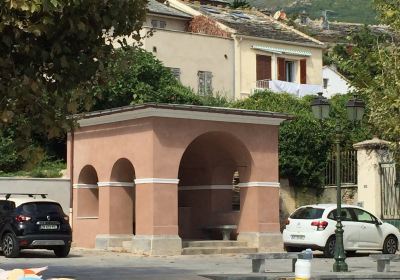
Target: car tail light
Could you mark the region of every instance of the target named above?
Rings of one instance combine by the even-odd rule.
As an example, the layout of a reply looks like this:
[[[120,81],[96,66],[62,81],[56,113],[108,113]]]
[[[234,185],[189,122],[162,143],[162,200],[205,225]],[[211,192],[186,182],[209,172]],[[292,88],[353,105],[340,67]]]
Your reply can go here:
[[[324,221],[313,221],[311,224],[311,226],[316,226],[317,228],[317,230],[321,231],[325,229],[328,225],[328,222]]]
[[[24,246],[28,245],[29,244],[28,240],[20,240],[19,243],[19,245]]]
[[[31,220],[31,217],[22,215],[17,215],[15,218],[16,221],[19,222],[23,222]]]
[[[64,217],[63,217],[65,221],[69,221],[69,217],[65,215]]]
[[[285,225],[289,225],[290,224],[290,220],[288,218],[285,223]]]

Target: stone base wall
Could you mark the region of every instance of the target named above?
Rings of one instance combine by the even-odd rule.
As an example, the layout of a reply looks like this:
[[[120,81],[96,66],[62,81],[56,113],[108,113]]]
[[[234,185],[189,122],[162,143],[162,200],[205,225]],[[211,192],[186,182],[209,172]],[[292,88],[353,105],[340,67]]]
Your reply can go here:
[[[304,205],[320,203],[336,203],[336,186],[328,186],[318,190],[311,188],[297,188],[290,185],[288,179],[280,179],[280,222],[281,232],[284,229],[286,221],[290,214],[294,212],[297,208]],[[342,185],[342,203],[347,204],[353,205],[357,205],[358,199],[358,193],[356,185]]]

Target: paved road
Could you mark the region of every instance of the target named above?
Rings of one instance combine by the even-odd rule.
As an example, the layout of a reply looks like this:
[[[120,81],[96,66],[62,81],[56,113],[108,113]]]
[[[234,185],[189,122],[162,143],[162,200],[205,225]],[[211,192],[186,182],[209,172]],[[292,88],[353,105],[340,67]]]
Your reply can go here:
[[[138,279],[151,280],[161,279],[172,280],[205,280],[198,274],[229,273],[249,273],[251,268],[251,262],[242,256],[234,255],[192,256],[159,257],[137,256],[126,253],[108,252],[93,250],[73,249],[69,258],[63,259],[55,258],[51,251],[24,251],[19,259],[6,259],[0,255],[0,268],[5,269],[49,266],[48,270],[44,275],[44,279],[52,277],[65,277],[88,280],[97,279],[101,280],[105,279],[134,280]],[[347,259],[350,271],[357,274],[362,273],[374,273],[377,265],[365,254]],[[291,275],[291,260],[272,260],[267,268],[267,272],[274,272],[283,275]],[[331,271],[333,260],[316,257],[313,261],[313,273],[326,273]],[[400,262],[394,262],[390,268],[400,274]]]

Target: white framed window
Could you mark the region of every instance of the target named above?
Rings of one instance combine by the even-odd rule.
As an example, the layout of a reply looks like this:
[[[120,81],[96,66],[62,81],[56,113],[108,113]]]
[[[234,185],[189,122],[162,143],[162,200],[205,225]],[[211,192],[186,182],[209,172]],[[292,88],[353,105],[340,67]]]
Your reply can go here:
[[[164,28],[162,29],[166,28],[166,21],[164,21],[160,20],[159,23],[159,28]]]
[[[328,78],[323,78],[323,88],[326,89],[327,89],[329,80]]]
[[[287,82],[295,82],[296,78],[296,73],[295,69],[296,63],[293,61],[285,61],[286,79]]]
[[[151,21],[151,26],[154,28],[158,28],[165,29],[167,24],[166,25],[166,21],[161,20],[157,20],[153,19]]]
[[[206,71],[198,71],[198,93],[201,95],[207,95],[212,93],[212,76],[213,78],[212,72]]]
[[[180,81],[180,78],[181,72],[180,68],[168,67],[168,68],[172,73],[175,78],[179,81]]]

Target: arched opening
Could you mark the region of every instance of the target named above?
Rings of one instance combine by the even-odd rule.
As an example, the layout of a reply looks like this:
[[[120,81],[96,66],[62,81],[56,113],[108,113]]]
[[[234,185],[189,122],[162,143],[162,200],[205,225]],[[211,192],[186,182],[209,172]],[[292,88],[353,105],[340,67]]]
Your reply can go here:
[[[99,192],[97,182],[98,184],[98,178],[97,173],[94,167],[90,165],[86,165],[81,171],[78,178],[77,201],[77,217],[98,217],[99,211]]]
[[[131,225],[131,227],[129,226],[129,232],[123,232],[124,233],[131,233],[135,234],[135,191],[134,187],[135,171],[133,164],[129,160],[125,158],[121,158],[116,161],[113,166],[111,172],[110,181],[119,189],[115,189],[113,194],[114,198],[118,198],[118,205],[114,205],[113,210],[113,214],[119,218],[121,224],[117,227],[124,231],[126,225]]]
[[[120,158],[122,159],[117,160],[113,166],[112,168],[110,180],[114,182],[134,182],[135,176],[135,172],[134,167],[130,161],[129,160],[125,158]]]
[[[232,210],[235,211],[240,211],[240,190],[239,186],[240,180],[240,176],[238,171],[235,171],[233,175],[232,184],[233,185],[232,192]]]
[[[238,139],[229,133],[221,132],[210,132],[197,137],[186,149],[182,157],[179,169],[179,191],[178,195],[179,217],[179,233],[181,238],[186,239],[221,239],[220,233],[207,230],[207,228],[220,225],[238,225],[238,220],[240,215],[239,211],[233,209],[234,191],[235,179],[235,173],[237,182],[239,174],[241,180],[246,180],[250,174],[252,163],[251,155],[245,145]]]

